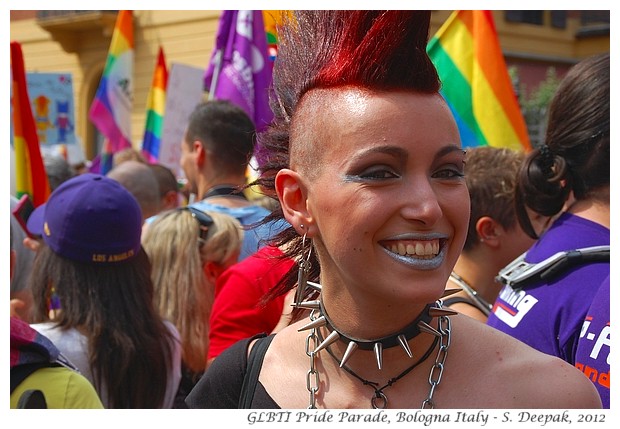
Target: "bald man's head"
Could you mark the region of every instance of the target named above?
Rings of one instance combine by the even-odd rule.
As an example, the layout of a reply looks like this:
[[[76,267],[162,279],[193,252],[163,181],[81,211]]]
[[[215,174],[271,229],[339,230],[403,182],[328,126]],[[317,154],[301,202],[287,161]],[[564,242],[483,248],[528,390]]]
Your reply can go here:
[[[158,180],[152,170],[147,164],[132,160],[128,160],[121,163],[113,168],[106,176],[117,181],[123,186],[137,199],[142,211],[143,219],[156,215],[160,210],[160,203],[161,203]]]

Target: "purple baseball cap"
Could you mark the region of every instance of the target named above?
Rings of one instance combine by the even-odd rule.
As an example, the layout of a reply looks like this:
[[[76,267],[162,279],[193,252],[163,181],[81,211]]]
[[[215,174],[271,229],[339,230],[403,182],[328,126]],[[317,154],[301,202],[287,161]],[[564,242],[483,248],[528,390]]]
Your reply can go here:
[[[71,260],[96,264],[107,264],[125,261],[137,255],[141,246],[142,213],[138,203],[132,194],[116,181],[98,174],[86,173],[67,180],[52,192],[47,202],[34,210],[27,223],[28,229],[34,234],[42,236],[45,243],[57,254]]]

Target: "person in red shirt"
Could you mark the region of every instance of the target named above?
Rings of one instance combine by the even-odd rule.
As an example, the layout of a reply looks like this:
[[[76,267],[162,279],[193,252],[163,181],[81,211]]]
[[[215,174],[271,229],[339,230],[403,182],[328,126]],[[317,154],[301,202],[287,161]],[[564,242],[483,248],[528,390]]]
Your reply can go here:
[[[285,308],[285,301],[291,294],[278,296],[271,300],[264,302],[263,298],[282,278],[289,270],[295,262],[291,259],[284,257],[283,253],[278,247],[266,246],[244,260],[230,267],[219,276],[216,282],[215,298],[210,317],[209,346],[207,358],[209,364],[224,350],[239,340],[250,337],[259,333],[270,333],[287,325],[290,320],[291,307]]]

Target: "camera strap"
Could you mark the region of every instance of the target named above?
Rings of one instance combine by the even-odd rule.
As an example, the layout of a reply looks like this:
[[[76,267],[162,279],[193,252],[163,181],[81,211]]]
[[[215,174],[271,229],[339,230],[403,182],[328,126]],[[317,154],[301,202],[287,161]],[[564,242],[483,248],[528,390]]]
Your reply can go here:
[[[599,262],[609,262],[610,258],[610,245],[595,246],[559,252],[544,260],[538,263],[530,263],[525,261],[525,257],[526,253],[524,253],[500,271],[497,275],[496,280],[515,289],[522,289],[529,284],[538,281],[546,281],[565,271],[566,269],[586,263]]]

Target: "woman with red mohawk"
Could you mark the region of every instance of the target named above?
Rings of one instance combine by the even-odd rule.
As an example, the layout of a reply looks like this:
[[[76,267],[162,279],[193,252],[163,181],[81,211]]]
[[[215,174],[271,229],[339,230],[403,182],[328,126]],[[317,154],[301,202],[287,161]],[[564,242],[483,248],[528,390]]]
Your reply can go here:
[[[279,198],[280,207],[271,218],[285,218],[292,226],[277,237],[277,244],[298,262],[271,294],[276,296],[296,287],[295,322],[274,335],[240,341],[218,356],[186,401],[191,408],[476,408],[597,408],[602,405],[591,382],[575,368],[558,359],[538,352],[483,324],[443,307],[444,287],[466,239],[470,202],[463,175],[464,156],[455,122],[439,92],[440,84],[435,68],[426,54],[430,16],[429,11],[295,11],[279,30],[280,46],[274,69],[272,104],[275,121],[258,139],[265,156],[259,183]]]

